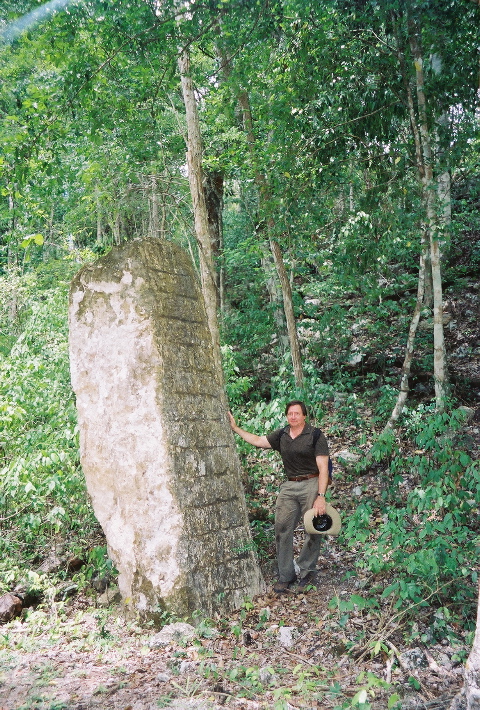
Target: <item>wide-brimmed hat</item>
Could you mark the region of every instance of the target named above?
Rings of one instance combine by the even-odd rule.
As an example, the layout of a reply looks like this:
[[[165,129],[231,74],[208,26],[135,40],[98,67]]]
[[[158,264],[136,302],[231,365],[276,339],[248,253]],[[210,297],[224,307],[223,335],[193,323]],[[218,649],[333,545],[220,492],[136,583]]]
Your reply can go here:
[[[304,516],[304,523],[305,531],[310,534],[333,535],[337,535],[340,533],[341,525],[341,519],[339,513],[333,506],[326,502],[326,514],[319,516],[314,509],[311,509],[306,512]]]

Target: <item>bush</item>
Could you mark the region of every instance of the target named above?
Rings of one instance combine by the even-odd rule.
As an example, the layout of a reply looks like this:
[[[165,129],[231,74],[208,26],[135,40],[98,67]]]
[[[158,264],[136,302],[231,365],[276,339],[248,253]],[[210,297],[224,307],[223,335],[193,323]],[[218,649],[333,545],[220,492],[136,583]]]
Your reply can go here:
[[[478,556],[480,527],[478,515],[480,504],[480,465],[465,452],[455,446],[455,433],[461,425],[462,415],[457,411],[450,414],[437,414],[424,407],[410,416],[409,432],[418,448],[409,456],[395,455],[390,465],[389,480],[382,507],[383,522],[374,529],[370,526],[372,505],[360,505],[344,530],[346,537],[352,547],[362,543],[363,554],[358,565],[384,580],[391,580],[384,590],[383,596],[396,595],[398,607],[407,602],[417,604],[433,596],[441,606],[447,600],[462,612],[464,603],[474,600],[477,575],[471,564]],[[408,479],[414,488],[402,494],[402,483]]]
[[[67,312],[70,266],[63,269],[64,280],[56,282],[56,286],[41,289],[34,274],[10,280],[2,279],[0,289],[21,294],[22,308],[17,318],[9,324],[9,333],[15,337],[8,357],[0,354],[0,514],[2,530],[0,550],[4,565],[12,565],[20,560],[36,560],[51,548],[54,538],[69,539],[71,545],[88,535],[88,531],[97,527],[87,496],[79,461],[77,418],[69,371]],[[51,285],[42,265],[41,283]],[[55,264],[57,279],[59,267]],[[3,318],[2,327],[8,325]]]

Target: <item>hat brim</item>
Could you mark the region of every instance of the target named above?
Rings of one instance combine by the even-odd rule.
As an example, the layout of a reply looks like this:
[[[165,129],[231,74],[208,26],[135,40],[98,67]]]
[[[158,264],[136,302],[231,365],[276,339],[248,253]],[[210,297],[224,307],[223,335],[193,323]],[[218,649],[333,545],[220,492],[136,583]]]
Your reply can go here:
[[[332,525],[328,531],[317,531],[313,525],[313,520],[317,515],[316,511],[313,508],[307,511],[304,515],[304,528],[307,533],[313,535],[339,535],[341,528],[341,519],[337,510],[327,502],[326,505],[326,512],[332,519]]]

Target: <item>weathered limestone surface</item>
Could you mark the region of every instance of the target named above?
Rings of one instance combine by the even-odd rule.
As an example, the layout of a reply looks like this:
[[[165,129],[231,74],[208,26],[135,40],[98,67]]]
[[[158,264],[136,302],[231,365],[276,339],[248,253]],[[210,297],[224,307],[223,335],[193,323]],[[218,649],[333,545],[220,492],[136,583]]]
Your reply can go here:
[[[81,270],[72,283],[70,297],[70,352],[72,384],[77,397],[82,465],[95,513],[106,535],[110,554],[120,574],[119,583],[121,594],[143,613],[165,608],[181,616],[196,610],[225,613],[262,590],[263,581],[253,553],[237,453],[227,418],[218,374],[215,370],[211,342],[203,302],[189,256],[177,245],[156,239],[134,240]]]

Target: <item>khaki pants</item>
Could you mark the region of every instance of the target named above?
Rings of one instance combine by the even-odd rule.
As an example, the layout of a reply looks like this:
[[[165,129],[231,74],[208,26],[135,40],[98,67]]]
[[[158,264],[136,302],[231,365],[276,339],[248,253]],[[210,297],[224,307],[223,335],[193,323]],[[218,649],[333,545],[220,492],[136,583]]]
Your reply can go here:
[[[306,511],[312,508],[318,491],[318,477],[302,481],[286,481],[281,485],[276,503],[275,518],[275,532],[279,581],[284,582],[293,581],[296,577],[293,559],[293,539],[294,531]],[[306,538],[297,562],[300,569],[300,578],[305,577],[310,571],[315,572],[323,535],[311,535],[305,534]]]

